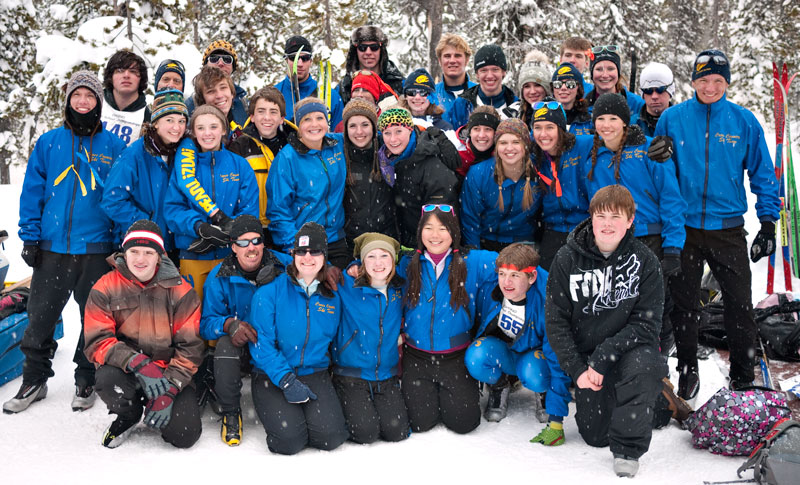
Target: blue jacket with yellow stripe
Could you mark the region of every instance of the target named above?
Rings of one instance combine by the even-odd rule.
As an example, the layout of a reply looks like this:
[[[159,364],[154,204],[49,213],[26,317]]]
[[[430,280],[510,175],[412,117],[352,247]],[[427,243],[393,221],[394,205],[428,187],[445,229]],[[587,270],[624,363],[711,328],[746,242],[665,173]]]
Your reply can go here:
[[[111,253],[114,248],[114,237],[111,219],[99,208],[103,192],[103,185],[111,170],[113,163],[126,146],[120,138],[106,130],[102,130],[91,136],[76,136],[68,127],[63,126],[47,132],[38,139],[28,161],[20,199],[19,238],[27,245],[38,245],[41,249],[63,254],[96,254]]]

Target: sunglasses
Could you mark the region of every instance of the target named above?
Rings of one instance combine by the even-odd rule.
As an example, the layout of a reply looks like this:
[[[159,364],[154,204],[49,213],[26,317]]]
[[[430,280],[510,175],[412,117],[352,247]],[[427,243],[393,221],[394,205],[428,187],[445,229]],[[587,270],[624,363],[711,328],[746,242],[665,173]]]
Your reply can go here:
[[[555,89],[559,89],[563,87],[565,87],[568,89],[573,89],[577,88],[577,82],[574,80],[560,81],[556,80],[551,82],[553,88]]]
[[[656,87],[642,88],[641,90],[643,94],[648,95],[652,95],[654,92],[660,94],[664,93],[668,88],[671,84],[669,85],[660,86]]]
[[[322,250],[305,248],[302,248],[298,249],[294,249],[293,251],[293,255],[298,256],[304,256],[308,254],[312,256],[320,256],[324,254]]]
[[[604,46],[597,46],[592,48],[591,51],[594,54],[599,54],[603,52],[607,52],[614,53],[618,52],[621,49],[616,45],[608,45]]]
[[[427,204],[422,206],[422,213],[431,212],[438,209],[442,212],[448,213],[449,212],[454,214],[454,206],[447,204]]]
[[[381,45],[379,44],[364,44],[362,43],[357,45],[357,50],[360,52],[365,52],[369,49],[370,51],[375,52],[379,51],[381,49]]]
[[[234,59],[232,55],[222,54],[224,55],[212,55],[208,57],[208,63],[215,64],[221,60],[223,63],[228,65],[232,64]]]
[[[298,56],[298,58],[297,59],[303,62],[309,62],[312,60],[312,56],[309,54],[305,54]],[[294,55],[286,55],[285,58],[293,60],[294,59]]]
[[[542,101],[534,103],[533,108],[534,110],[538,110],[542,108],[546,108],[549,110],[555,110],[560,109],[566,118],[566,114],[563,107],[560,102],[554,101],[547,101],[549,102]]]
[[[426,90],[422,89],[408,89],[404,91],[404,95],[407,97],[413,97],[417,96],[426,97],[428,96],[428,92]]]
[[[724,56],[718,55],[702,55],[697,58],[695,64],[704,64],[710,62],[708,61],[712,61],[717,65],[724,65],[728,64],[728,60]]]
[[[263,242],[263,238],[259,236],[251,239],[241,239],[233,241],[237,246],[244,248],[248,247],[251,244],[255,246],[261,245]]]

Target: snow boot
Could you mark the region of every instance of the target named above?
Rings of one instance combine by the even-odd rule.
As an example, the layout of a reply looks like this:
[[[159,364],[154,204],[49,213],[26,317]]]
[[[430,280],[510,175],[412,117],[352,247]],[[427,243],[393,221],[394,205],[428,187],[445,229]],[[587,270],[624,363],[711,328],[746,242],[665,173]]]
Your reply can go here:
[[[484,414],[485,419],[490,422],[499,422],[507,416],[508,400],[508,396],[510,392],[510,386],[507,379],[501,378],[498,382],[490,387],[489,396]]]
[[[223,442],[230,446],[238,446],[242,439],[242,419],[240,410],[235,410],[237,411],[222,414],[221,424],[221,437]]]
[[[31,384],[27,384],[23,383],[15,397],[7,401],[3,405],[3,413],[10,414],[18,413],[25,410],[33,403],[41,400],[45,398],[47,394],[47,387],[46,382]]]
[[[84,386],[76,385],[76,392],[73,398],[71,405],[73,411],[84,411],[92,407],[98,395],[94,391],[93,386]]]
[[[678,366],[681,368],[679,376],[678,395],[681,398],[688,401],[695,398],[698,393],[700,385],[697,368]]]
[[[687,419],[694,411],[690,405],[683,399],[674,393],[674,387],[668,377],[662,378],[663,385],[661,394],[668,403],[668,409],[672,412],[671,417],[680,423]]]
[[[624,477],[631,478],[635,476],[638,471],[639,466],[638,459],[632,458],[619,454],[614,454],[614,462],[613,467],[614,471],[618,477]]]
[[[129,436],[135,428],[139,421],[140,418],[132,419],[118,415],[117,417],[105,431],[102,441],[103,446],[113,449],[121,445]]]

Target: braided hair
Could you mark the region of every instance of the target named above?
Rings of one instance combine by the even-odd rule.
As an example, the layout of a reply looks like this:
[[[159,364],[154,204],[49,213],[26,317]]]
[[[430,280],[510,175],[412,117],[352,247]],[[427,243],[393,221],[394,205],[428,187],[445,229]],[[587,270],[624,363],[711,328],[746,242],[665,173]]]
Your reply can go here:
[[[621,156],[625,146],[625,140],[627,140],[629,126],[625,124],[622,135],[622,141],[619,148],[614,154],[611,162],[615,167],[614,177],[618,183],[620,180],[620,168]],[[597,161],[597,154],[599,150],[604,144],[602,139],[595,131],[591,155],[592,159],[591,168],[587,176],[588,180],[592,180],[594,171]]]
[[[522,161],[524,170],[525,184],[524,188],[522,206],[523,210],[528,210],[533,203],[533,189],[531,185],[531,179],[533,175],[533,168],[530,156],[530,145],[523,140],[524,150]],[[505,210],[504,205],[502,185],[506,178],[503,168],[503,164],[500,155],[495,148],[495,168],[494,179],[498,186],[498,207],[501,212]]]

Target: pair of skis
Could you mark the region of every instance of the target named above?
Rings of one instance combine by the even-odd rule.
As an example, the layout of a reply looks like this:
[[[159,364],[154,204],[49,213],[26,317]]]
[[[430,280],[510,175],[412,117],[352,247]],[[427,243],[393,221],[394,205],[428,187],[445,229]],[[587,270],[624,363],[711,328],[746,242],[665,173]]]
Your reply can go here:
[[[784,63],[780,72],[776,63],[773,64],[775,130],[776,136],[775,172],[779,185],[779,195],[781,200],[780,223],[780,234],[783,262],[784,281],[786,291],[792,291],[792,275],[800,276],[800,206],[798,202],[796,184],[794,176],[791,146],[791,132],[785,121],[789,118],[787,93],[796,74],[789,77],[787,65]],[[767,289],[768,294],[774,293],[774,288],[776,253],[769,256],[768,264]],[[787,156],[784,165],[784,136]],[[789,197],[786,196],[787,188],[787,178]]]
[[[331,101],[331,87],[332,81],[331,68],[331,64],[329,60],[324,61],[320,59],[319,68],[318,91],[318,96],[325,103],[328,113],[328,118],[330,121]],[[297,66],[302,51],[300,50],[295,54],[289,74],[291,84],[291,88],[293,107],[293,120],[297,121],[297,104],[301,99],[299,89],[299,83],[297,73]]]

